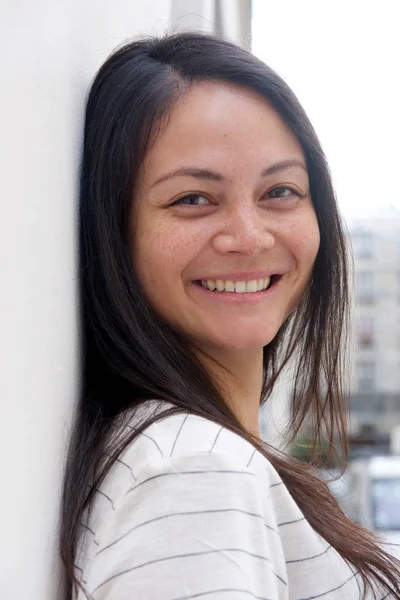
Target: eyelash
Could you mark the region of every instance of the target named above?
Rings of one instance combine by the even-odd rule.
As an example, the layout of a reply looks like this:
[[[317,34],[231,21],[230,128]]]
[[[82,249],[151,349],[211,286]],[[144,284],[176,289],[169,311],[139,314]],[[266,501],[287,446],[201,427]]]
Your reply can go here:
[[[191,193],[177,199],[177,200],[172,203],[172,206],[178,206],[176,205],[185,206],[201,206],[199,205],[183,204],[183,201],[192,198],[204,198],[208,200],[203,194],[198,193]]]
[[[295,195],[299,197],[301,197],[301,195],[299,191],[289,186],[278,186],[268,191],[266,194],[269,194],[277,190],[286,190],[290,192],[291,193],[285,196],[270,197],[267,199],[282,199],[290,197],[291,195]]]
[[[268,200],[282,200],[286,198],[290,198],[290,196],[294,195],[298,197],[302,197],[301,193],[297,190],[289,186],[277,186],[267,192],[262,196],[262,200],[266,195]],[[206,205],[192,204],[184,204],[184,200],[192,198],[203,198],[207,199],[205,195],[200,194],[192,193],[181,197],[174,201],[171,206],[204,206]],[[267,195],[277,190],[286,190],[291,192],[285,196],[281,196],[269,197]]]

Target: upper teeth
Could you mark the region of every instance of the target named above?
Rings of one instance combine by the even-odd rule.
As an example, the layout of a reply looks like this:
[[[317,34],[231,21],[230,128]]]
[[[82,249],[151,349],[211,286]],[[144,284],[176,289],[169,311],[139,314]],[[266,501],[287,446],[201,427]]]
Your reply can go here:
[[[270,277],[260,279],[247,281],[236,281],[236,282],[229,280],[201,280],[201,286],[212,291],[216,290],[219,292],[229,292],[244,293],[255,292],[267,289],[270,282]]]

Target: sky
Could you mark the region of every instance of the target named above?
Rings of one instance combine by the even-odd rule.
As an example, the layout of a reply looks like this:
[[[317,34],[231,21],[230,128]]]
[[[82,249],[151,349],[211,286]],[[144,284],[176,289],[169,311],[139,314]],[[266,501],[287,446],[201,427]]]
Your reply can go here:
[[[341,211],[346,219],[375,216],[386,212],[393,206],[400,210],[400,37],[398,30],[400,19],[400,0],[336,0],[332,3],[325,0],[253,0],[253,16],[252,47],[253,53],[277,71],[289,84],[300,100],[316,130],[328,159]]]

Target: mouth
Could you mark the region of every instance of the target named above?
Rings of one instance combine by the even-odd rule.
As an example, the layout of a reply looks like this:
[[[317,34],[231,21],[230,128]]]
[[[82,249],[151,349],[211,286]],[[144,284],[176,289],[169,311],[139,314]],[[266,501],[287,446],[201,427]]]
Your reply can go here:
[[[278,274],[274,274],[268,277],[261,279],[257,279],[246,281],[220,280],[199,280],[192,282],[195,284],[207,290],[217,294],[233,293],[240,294],[249,294],[265,292],[273,287],[281,279],[282,275]]]

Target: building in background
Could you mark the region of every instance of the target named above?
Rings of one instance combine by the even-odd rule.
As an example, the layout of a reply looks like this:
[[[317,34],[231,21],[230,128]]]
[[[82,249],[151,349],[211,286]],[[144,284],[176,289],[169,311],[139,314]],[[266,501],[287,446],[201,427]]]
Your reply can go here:
[[[391,449],[391,437],[396,425],[400,425],[400,211],[392,208],[375,218],[354,219],[348,223],[354,258],[355,278],[354,298],[353,367],[350,398],[352,455],[368,455],[378,453],[389,453]]]
[[[352,289],[352,326],[350,359],[352,364],[349,395],[350,405],[350,458],[394,453],[400,454],[399,432],[400,428],[400,211],[393,208],[374,218],[364,218],[349,220],[348,227],[354,260],[354,285]],[[260,424],[263,438],[274,445],[284,446],[283,433],[288,422],[292,395],[290,378],[285,379],[261,413]],[[304,429],[307,438],[307,423]]]
[[[379,212],[383,203],[388,200],[400,209],[400,198],[397,192],[389,196],[380,194],[382,173],[397,173],[398,145],[400,126],[396,73],[400,39],[393,28],[397,27],[396,3],[386,3],[385,10],[377,10],[376,3],[340,0],[327,4],[318,0],[270,2],[253,0],[252,25],[252,51],[284,77],[299,99],[315,128],[329,162],[340,209],[348,221],[354,248],[357,277],[356,321],[357,325],[351,398],[352,412],[352,431],[356,448],[359,440],[380,442],[377,451],[389,451],[389,431],[393,431],[392,424],[397,423],[400,363],[399,358],[399,288],[400,245],[399,213],[393,211],[374,219],[365,219]],[[290,410],[290,381],[263,411],[261,421],[263,436],[267,439],[279,439],[278,431],[282,431],[287,422]],[[384,94],[371,86],[371,64],[375,66],[387,86]],[[396,446],[400,455],[400,434]],[[297,39],[300,30],[302,43]],[[362,27],[358,26],[362,14]]]

